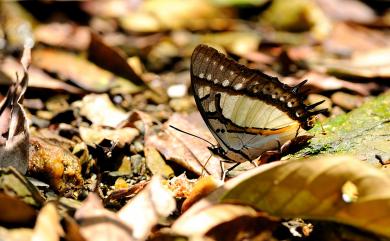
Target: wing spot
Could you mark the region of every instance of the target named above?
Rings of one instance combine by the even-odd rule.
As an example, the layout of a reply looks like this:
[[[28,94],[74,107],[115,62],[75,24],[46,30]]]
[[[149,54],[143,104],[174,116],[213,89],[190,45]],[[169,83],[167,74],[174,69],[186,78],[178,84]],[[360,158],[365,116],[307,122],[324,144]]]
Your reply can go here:
[[[233,75],[235,73],[232,71],[230,71],[230,75]]]
[[[287,107],[291,108],[293,106],[292,102],[287,102]]]
[[[278,99],[283,102],[285,101],[285,98],[282,96]]]
[[[208,74],[207,76],[207,80],[211,80],[211,74]]]
[[[238,90],[242,88],[243,86],[243,84],[241,83],[239,83],[235,85],[234,88],[236,90]]]
[[[216,61],[213,61],[213,65],[216,65],[217,64]]]
[[[224,66],[222,64],[220,67],[221,72],[224,68]]]
[[[225,87],[229,85],[229,80],[227,79],[225,79],[222,83],[223,86]]]
[[[272,99],[276,99],[276,94],[273,94],[271,95]]]
[[[214,83],[216,84],[220,81],[218,79],[214,79]]]
[[[199,76],[199,78],[203,78],[204,77],[204,73],[200,73]]]

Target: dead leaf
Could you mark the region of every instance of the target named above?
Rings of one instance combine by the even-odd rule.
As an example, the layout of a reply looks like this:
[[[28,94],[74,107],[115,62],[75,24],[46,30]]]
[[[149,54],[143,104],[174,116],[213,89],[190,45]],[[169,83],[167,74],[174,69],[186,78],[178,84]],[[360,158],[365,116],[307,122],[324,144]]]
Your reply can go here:
[[[51,77],[40,69],[33,66],[29,67],[29,81],[28,85],[30,88],[45,89],[60,91],[65,91],[74,94],[80,94],[84,91],[72,85],[70,85],[60,80]],[[1,78],[2,84],[7,84],[12,83],[12,79],[16,79],[14,78],[15,72],[22,73],[22,67],[15,59],[11,57],[7,57],[1,62],[0,67],[2,72],[7,75],[5,78]]]
[[[34,232],[31,241],[60,241],[60,237],[64,237],[64,232],[60,223],[60,217],[56,205],[52,202],[47,203],[41,210],[39,214],[34,228]]]
[[[148,146],[147,145],[144,149],[146,163],[148,168],[152,173],[154,175],[162,176],[164,178],[170,178],[174,176],[174,172],[170,166],[166,164],[164,159],[162,158],[160,154],[155,148]]]
[[[325,13],[329,17],[333,20],[344,21],[351,21],[359,23],[367,23],[365,24],[371,23],[376,20],[376,15],[373,9],[363,3],[363,2],[355,0],[316,0],[316,2],[319,6]]]
[[[84,142],[89,145],[94,146],[100,143],[105,139],[113,141],[118,144],[116,145],[121,148],[130,143],[139,135],[139,131],[137,129],[128,127],[115,129],[110,129],[99,127],[95,127],[91,128],[85,127],[80,126],[79,129],[80,135]]]
[[[145,240],[149,234],[151,230],[158,222],[162,218],[166,218],[176,209],[176,203],[171,192],[162,185],[162,180],[158,176],[154,176],[148,185],[136,196],[127,203],[118,213],[118,217],[128,226],[132,228],[133,232],[133,237],[138,240]]]
[[[104,208],[101,201],[97,195],[91,192],[83,203],[83,206],[78,209],[75,214],[75,218],[80,226],[80,230],[82,234],[87,241],[105,241],[109,240],[116,241],[131,241],[135,240],[132,236],[133,232],[131,228],[126,225],[120,220],[116,214]]]
[[[159,152],[163,154],[166,159],[174,161],[185,168],[199,175],[203,173],[212,175],[216,178],[221,178],[221,170],[220,159],[212,155],[208,148],[210,144],[193,136],[186,134],[169,127],[171,125],[177,128],[199,136],[207,140],[215,141],[202,120],[199,113],[195,112],[194,114],[188,115],[175,114],[164,124],[163,131],[156,133],[151,133],[145,137],[146,145],[154,146]]]
[[[30,206],[17,197],[12,196],[5,194],[7,193],[0,192],[0,223],[10,225],[31,225],[34,221],[36,217],[36,213],[32,206]],[[0,237],[1,240],[1,234]]]
[[[8,168],[0,168],[0,190],[7,194],[17,196],[21,200],[22,200],[26,203],[34,206],[39,207],[43,205],[45,201],[45,199],[38,189],[24,176],[19,173],[14,167],[10,167]]]
[[[355,52],[350,60],[329,60],[324,63],[327,68],[327,72],[334,75],[338,76],[354,78],[365,78],[369,79],[378,78],[386,79],[390,78],[390,47],[368,51],[360,52]]]
[[[120,18],[120,23],[123,28],[130,32],[155,32],[169,30],[175,30],[184,28],[201,30],[202,29],[212,29],[219,30],[228,28],[231,24],[231,22],[224,12],[214,6],[209,1],[190,0],[185,2],[178,0],[160,0],[158,1],[147,1],[140,4],[129,13]],[[166,11],[161,11],[162,8]]]
[[[390,220],[386,214],[390,211],[390,206],[388,201],[390,197],[390,177],[380,169],[377,169],[350,156],[320,156],[316,157],[275,163],[261,166],[238,177],[226,183],[222,195],[216,193],[220,200],[224,202],[236,202],[253,206],[274,215],[285,217],[300,217],[308,219],[329,220],[347,224],[385,236],[390,237],[390,232],[388,228]],[[344,191],[346,183],[352,183],[355,188],[354,194],[355,198],[346,199]]]
[[[331,95],[331,99],[333,103],[341,107],[346,110],[352,110],[361,106],[366,100],[361,96],[348,94],[348,93],[337,91],[339,92],[336,92]]]
[[[218,204],[204,209],[199,212],[185,218],[180,218],[173,224],[172,228],[173,232],[194,238],[195,237],[204,238],[205,236],[210,238],[213,240],[241,240],[246,239],[251,240],[256,236],[262,233],[268,233],[267,236],[272,237],[272,231],[277,227],[277,219],[256,212],[252,207],[229,204]]]
[[[186,197],[187,197],[185,201],[183,203],[181,211],[184,212],[192,206],[193,204],[209,194],[221,185],[222,185],[223,182],[218,180],[211,176],[207,176],[203,177],[200,177],[194,185],[191,191]]]
[[[52,46],[59,47],[63,47],[71,49],[80,50],[86,50],[90,42],[90,32],[89,28],[67,23],[52,23],[48,24],[40,24],[34,31],[35,40]]]
[[[119,49],[116,49],[108,45],[95,33],[91,32],[90,40],[91,38],[90,44],[88,48],[88,59],[90,60],[99,66],[105,69],[110,71],[115,74],[124,78],[139,86],[145,85],[144,81],[137,75],[133,69],[128,63],[126,59],[126,55]]]
[[[0,104],[0,167],[6,167],[10,166],[14,167],[23,174],[27,172],[28,164],[29,134],[28,125],[25,112],[23,108],[22,103],[27,86],[29,77],[27,71],[30,63],[31,53],[31,47],[26,44],[21,61],[23,68],[23,74],[20,80],[18,76],[15,82],[12,83],[5,97]]]
[[[312,93],[317,93],[316,92],[336,90],[345,89],[350,90],[364,96],[368,96],[371,93],[379,90],[383,87],[374,82],[362,83],[352,82],[340,79],[336,77],[327,75],[316,71],[309,71],[300,78],[298,79],[291,77],[287,77],[283,79],[283,82],[290,85],[295,85],[305,80],[309,80],[305,86],[310,89]]]
[[[343,55],[348,55],[356,51],[365,51],[374,50],[380,48],[389,47],[389,36],[380,31],[374,29],[370,29],[361,25],[354,24],[342,22],[337,22],[333,24],[333,28],[331,34],[324,44],[324,48],[329,52],[339,53]]]
[[[115,128],[122,122],[129,118],[129,114],[115,106],[111,101],[107,94],[91,94],[86,96],[80,101],[72,103],[72,107],[78,107],[80,110],[80,114],[84,116],[90,120],[94,125],[101,126],[106,126]]]
[[[64,79],[69,80],[86,90],[96,92],[104,92],[111,88],[116,81],[124,81],[129,83],[127,84],[132,86],[132,93],[140,92],[141,88],[122,78],[116,76],[110,72],[100,68],[99,67],[77,55],[63,51],[51,49],[38,49],[33,52],[33,61],[35,65],[49,72],[55,73]],[[66,63],[72,63],[70,64],[64,64]]]
[[[4,240],[15,241],[31,241],[33,233],[33,230],[31,229],[25,228],[21,228],[7,229],[3,227],[0,226],[0,239]]]

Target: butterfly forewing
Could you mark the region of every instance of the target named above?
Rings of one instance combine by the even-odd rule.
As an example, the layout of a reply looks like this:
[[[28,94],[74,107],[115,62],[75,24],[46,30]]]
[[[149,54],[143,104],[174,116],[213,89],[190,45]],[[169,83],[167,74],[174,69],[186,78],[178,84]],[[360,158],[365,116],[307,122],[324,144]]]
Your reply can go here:
[[[204,45],[200,45],[194,51],[191,61],[191,81],[195,99],[202,116],[214,136],[225,153],[225,157],[234,161],[240,162],[257,158],[265,151],[275,149],[280,145],[293,138],[301,126],[306,127],[310,114],[306,110],[301,98],[294,94],[293,88],[283,84],[274,78],[236,63],[214,49]]]

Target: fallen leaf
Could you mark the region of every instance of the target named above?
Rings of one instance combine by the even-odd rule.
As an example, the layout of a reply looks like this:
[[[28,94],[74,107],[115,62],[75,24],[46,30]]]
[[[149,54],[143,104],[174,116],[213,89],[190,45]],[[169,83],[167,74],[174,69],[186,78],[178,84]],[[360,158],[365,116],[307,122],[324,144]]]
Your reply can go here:
[[[180,218],[173,224],[172,228],[173,232],[193,238],[197,237],[200,238],[208,237],[214,240],[241,240],[245,238],[250,240],[260,233],[268,232],[268,236],[272,237],[272,232],[276,227],[278,222],[276,218],[269,217],[257,212],[252,207],[229,204],[217,204],[203,209],[197,213],[185,218]]]
[[[80,226],[80,230],[82,234],[87,241],[104,241],[108,240],[117,241],[131,241],[135,240],[132,235],[133,230],[122,222],[115,213],[108,210],[103,207],[102,202],[96,194],[90,193],[87,198],[83,203],[82,207],[77,210],[75,214],[75,218]]]
[[[207,140],[215,141],[202,120],[199,113],[195,112],[194,114],[188,115],[175,114],[164,124],[163,131],[156,133],[149,133],[145,138],[146,145],[154,146],[168,160],[172,160],[185,168],[199,175],[206,174],[212,175],[216,178],[221,178],[221,168],[220,159],[212,154],[208,149],[210,144],[203,140],[181,132],[170,127],[170,125],[187,132],[198,135]]]
[[[338,76],[346,77],[370,79],[377,78],[387,79],[390,78],[390,48],[383,48],[374,50],[362,52],[355,52],[350,60],[329,60],[324,63],[327,68],[327,73]]]
[[[79,129],[80,135],[83,141],[87,144],[93,146],[100,143],[105,139],[113,141],[118,144],[116,145],[121,148],[130,143],[139,135],[139,131],[137,129],[128,127],[115,129],[110,129],[99,127],[95,127],[91,128],[85,127],[80,126]]]
[[[185,2],[178,0],[159,0],[157,1],[151,1],[143,2],[128,14],[120,18],[120,25],[126,30],[132,32],[155,32],[159,31],[183,29],[183,28],[200,30],[203,29],[219,29],[219,30],[228,28],[231,23],[230,19],[225,15],[228,15],[217,8],[207,1],[191,0]],[[161,9],[165,9],[165,11],[161,11]]]
[[[151,174],[161,176],[164,178],[170,178],[174,176],[174,172],[170,166],[166,164],[164,159],[163,159],[159,153],[155,148],[148,146],[147,145],[144,149],[145,156],[146,162],[148,169],[153,173]]]
[[[16,225],[20,226],[25,225],[31,225],[34,221],[36,217],[36,213],[33,207],[24,202],[16,196],[12,196],[5,194],[7,193],[0,192],[0,223],[10,225]],[[0,190],[2,189],[0,185]],[[1,183],[1,177],[0,180]],[[1,234],[0,237],[1,239]]]
[[[352,82],[340,79],[336,77],[327,75],[316,71],[309,71],[299,79],[288,77],[284,78],[283,81],[285,84],[295,85],[307,79],[308,83],[304,86],[311,89],[311,92],[316,92],[336,90],[345,89],[350,90],[364,96],[370,95],[370,93],[380,90],[382,87],[377,83],[373,82],[363,83]]]
[[[137,75],[133,69],[128,63],[126,59],[126,55],[119,49],[116,49],[108,45],[96,34],[91,32],[91,38],[90,44],[88,48],[88,59],[90,60],[99,66],[105,69],[110,71],[115,74],[124,78],[139,86],[145,85],[144,81]]]
[[[376,15],[373,9],[363,3],[364,2],[353,0],[316,0],[316,2],[319,6],[325,13],[329,17],[333,20],[344,21],[350,21],[360,23],[367,23],[365,24],[371,23],[376,20]]]
[[[176,203],[171,192],[162,185],[162,180],[157,176],[153,176],[153,177],[149,184],[139,193],[132,199],[117,213],[119,218],[127,225],[133,229],[133,237],[137,240],[145,240],[149,234],[151,230],[158,222],[162,218],[166,218],[176,209]]]
[[[352,110],[357,108],[361,106],[365,101],[366,100],[362,97],[357,95],[353,95],[343,92],[336,92],[331,95],[331,99],[333,103],[341,107],[346,110]]]
[[[78,107],[80,110],[80,114],[84,116],[91,121],[94,125],[101,126],[106,126],[115,128],[122,122],[128,119],[129,114],[114,105],[107,94],[90,94],[86,96],[80,101],[74,102],[72,104],[73,107]]]
[[[86,90],[96,92],[104,92],[110,89],[116,81],[124,81],[131,85],[133,93],[139,92],[142,88],[135,85],[123,78],[116,76],[112,73],[100,68],[92,63],[81,57],[74,54],[63,51],[51,49],[38,49],[33,52],[33,59],[34,65],[43,69],[49,72],[55,73],[64,79],[69,80]],[[66,63],[72,63],[70,64],[64,64]]]
[[[7,229],[3,227],[0,226],[0,237],[2,240],[19,241],[31,241],[33,233],[33,231],[32,229],[24,228],[19,228]]]
[[[390,220],[386,214],[390,211],[389,199],[390,195],[390,177],[384,172],[352,157],[345,156],[322,156],[275,163],[271,165],[265,165],[250,171],[226,183],[221,189],[226,190],[219,197],[220,201],[246,204],[280,217],[301,217],[307,219],[329,220],[347,224],[385,236],[390,237],[390,232],[388,228]],[[354,193],[356,197],[348,200],[344,198],[347,183],[352,184],[355,189]]]
[[[325,40],[324,47],[328,53],[329,52],[338,53],[342,55],[349,55],[356,51],[365,51],[374,50],[380,48],[384,48],[389,46],[389,36],[378,30],[370,28],[365,27],[361,25],[343,22],[335,22],[332,27],[331,35]]]
[[[68,84],[63,81],[53,78],[40,69],[30,65],[29,72],[29,80],[28,85],[30,88],[55,90],[60,92],[65,91],[74,94],[80,94],[84,92],[83,90],[72,85]],[[15,72],[22,73],[22,67],[14,58],[8,57],[1,62],[0,67],[2,72],[7,75],[8,78],[1,78],[1,84],[7,84],[12,83],[12,79],[16,79],[14,78]]]
[[[56,205],[52,202],[47,203],[41,210],[39,214],[34,228],[34,232],[31,241],[60,241],[60,237],[64,237],[64,232],[61,226],[60,221],[60,217]]]
[[[90,32],[89,28],[67,23],[52,23],[48,24],[41,24],[34,29],[34,34],[36,42],[41,42],[52,46],[59,47],[63,47],[71,49],[80,50],[86,50],[90,42]]]
[[[216,33],[211,33],[199,36],[200,42],[196,44],[207,43],[213,45],[222,46],[230,52],[240,56],[245,56],[249,53],[253,52],[257,50],[260,43],[261,38],[259,33],[251,31],[246,31],[248,32],[243,31],[239,32],[239,31],[234,32],[233,30],[228,32]]]
[[[0,190],[9,195],[13,195],[18,197],[18,199],[22,200],[26,203],[34,206],[39,207],[43,205],[45,201],[45,199],[38,189],[24,176],[19,173],[15,168],[11,167],[7,168],[0,168]]]
[[[190,208],[191,206],[202,198],[206,196],[223,184],[223,182],[218,180],[211,176],[207,176],[203,177],[200,177],[193,186],[193,187],[191,191],[187,196],[186,200],[183,203],[181,211],[184,212]]]
[[[17,77],[15,82],[12,83],[5,97],[0,104],[0,167],[6,167],[11,166],[15,168],[24,175],[26,173],[28,166],[29,136],[28,125],[25,112],[23,108],[22,103],[27,86],[29,77],[27,71],[30,63],[31,53],[31,47],[26,44],[21,61],[23,68],[23,74],[21,80]]]

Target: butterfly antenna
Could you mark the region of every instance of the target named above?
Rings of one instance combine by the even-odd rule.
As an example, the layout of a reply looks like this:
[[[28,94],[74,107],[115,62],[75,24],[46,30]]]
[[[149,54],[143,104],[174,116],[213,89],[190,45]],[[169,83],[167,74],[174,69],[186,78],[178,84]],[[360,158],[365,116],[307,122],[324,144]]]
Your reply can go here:
[[[171,125],[168,126],[178,131],[186,134],[197,138],[204,141],[212,146],[216,146],[214,144],[203,138],[196,135],[182,130],[177,128],[178,127],[175,127]]]
[[[201,177],[202,176],[203,176],[205,171],[206,172],[207,172],[206,169],[207,166],[210,159],[211,159],[212,155],[210,155],[206,161],[205,164],[202,164],[200,163],[202,167]]]

